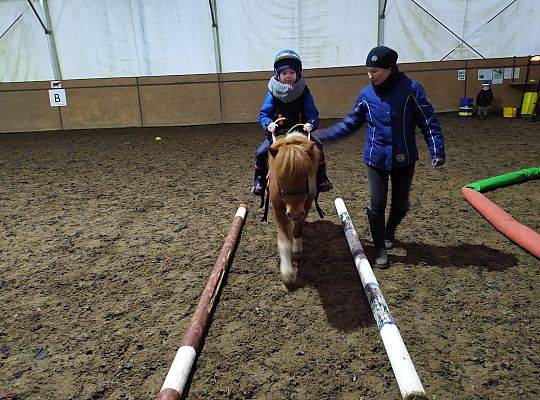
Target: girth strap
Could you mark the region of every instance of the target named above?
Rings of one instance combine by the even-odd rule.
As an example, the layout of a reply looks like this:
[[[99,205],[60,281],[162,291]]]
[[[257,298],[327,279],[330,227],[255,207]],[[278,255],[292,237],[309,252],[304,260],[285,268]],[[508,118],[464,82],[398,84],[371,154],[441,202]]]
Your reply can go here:
[[[261,196],[261,202],[259,208],[262,208],[264,204],[264,211],[263,216],[261,220],[261,222],[267,222],[268,215],[269,209],[269,198],[270,196],[269,191],[269,187],[267,187],[263,196]]]
[[[321,219],[324,219],[325,215],[325,214],[321,207],[319,206],[318,201],[319,192],[317,190],[317,194],[315,200],[314,199],[315,203],[316,209]]]

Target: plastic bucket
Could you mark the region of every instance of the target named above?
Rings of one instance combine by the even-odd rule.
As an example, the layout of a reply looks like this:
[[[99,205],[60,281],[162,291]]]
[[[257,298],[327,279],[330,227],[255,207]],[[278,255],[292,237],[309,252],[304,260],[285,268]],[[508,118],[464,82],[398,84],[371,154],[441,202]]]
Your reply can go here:
[[[459,113],[458,115],[463,118],[468,118],[472,117],[473,111],[473,98],[461,98],[460,100]]]
[[[516,109],[512,107],[504,107],[503,110],[503,117],[507,118],[511,118],[515,117],[515,111]]]
[[[472,107],[473,105],[473,98],[461,98],[460,101],[460,107]]]

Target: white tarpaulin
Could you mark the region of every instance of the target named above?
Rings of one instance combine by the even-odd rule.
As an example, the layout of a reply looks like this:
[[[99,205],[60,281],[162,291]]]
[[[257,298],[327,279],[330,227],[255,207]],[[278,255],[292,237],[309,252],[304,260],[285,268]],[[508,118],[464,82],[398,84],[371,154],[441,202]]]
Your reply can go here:
[[[363,65],[368,51],[378,43],[378,6],[385,1],[367,0],[216,0],[219,46],[215,46],[210,4],[213,0],[31,0],[45,22],[45,5],[48,4],[62,79],[134,76],[174,75],[217,72],[220,58],[223,72],[270,70],[275,53],[284,48],[291,48],[299,52],[303,59],[305,68]],[[388,0],[380,41],[398,51],[402,62],[521,56],[540,53],[540,0]],[[56,58],[42,27],[27,0],[0,0],[0,81],[54,80],[52,60]],[[459,37],[454,36],[440,24],[445,25]]]
[[[48,80],[53,78],[52,65],[50,60],[47,40],[42,27],[39,23],[27,1],[10,1],[0,0],[0,81],[19,81]]]
[[[216,63],[209,5],[207,1],[178,0],[50,0],[48,2],[61,71],[62,79],[187,74],[216,72]],[[25,13],[0,40],[0,81],[46,80],[53,79],[51,56],[44,31],[27,1],[0,1],[0,22],[5,31],[23,11]],[[45,21],[43,3],[34,1],[38,13]]]
[[[362,65],[370,48],[377,45],[377,1],[342,0],[338,1],[312,0],[227,0],[218,2],[218,19],[223,72],[268,70],[273,68],[273,57],[281,49],[288,48],[297,51],[303,59],[304,68],[311,68]]]
[[[458,1],[422,0],[388,0],[384,25],[384,44],[397,50],[400,55],[400,62],[433,61],[459,59],[508,57],[535,54],[540,51],[540,5],[538,0],[462,0]],[[459,37],[454,36],[441,24],[443,24]],[[467,44],[463,43],[460,39],[464,39]]]
[[[52,22],[55,33],[63,79],[71,79],[89,77],[136,76],[204,73],[215,72],[215,60],[209,7],[207,2],[186,0],[49,0]]]

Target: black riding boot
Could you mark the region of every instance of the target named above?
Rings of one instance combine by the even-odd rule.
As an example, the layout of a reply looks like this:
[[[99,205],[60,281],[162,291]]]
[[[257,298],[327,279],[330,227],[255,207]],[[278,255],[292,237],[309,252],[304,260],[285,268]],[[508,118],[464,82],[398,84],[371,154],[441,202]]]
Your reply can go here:
[[[312,139],[315,143],[319,151],[319,164],[316,179],[317,183],[317,187],[318,193],[325,192],[329,191],[333,189],[333,185],[332,184],[327,177],[325,156],[322,142],[315,137],[312,137]]]
[[[388,265],[388,257],[385,245],[385,231],[384,212],[378,213],[373,212],[368,206],[367,210],[367,214],[372,238],[375,249],[375,263],[378,267],[382,268],[386,268]]]
[[[252,188],[253,193],[257,196],[263,196],[267,185],[267,172],[264,168],[260,168],[256,167],[254,176],[253,189]]]
[[[407,213],[407,210],[399,212],[397,212],[392,208],[391,208],[388,220],[386,226],[385,245],[386,249],[390,249],[394,247],[395,241],[395,232],[398,226]]]
[[[326,163],[324,162],[319,164],[317,174],[317,188],[319,193],[324,192],[330,191],[333,187],[332,183],[329,180],[327,176],[326,169]]]

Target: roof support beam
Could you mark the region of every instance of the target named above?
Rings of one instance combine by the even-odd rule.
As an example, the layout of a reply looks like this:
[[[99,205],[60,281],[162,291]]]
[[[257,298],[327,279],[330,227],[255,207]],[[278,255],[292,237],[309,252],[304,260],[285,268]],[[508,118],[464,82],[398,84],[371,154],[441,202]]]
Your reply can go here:
[[[505,11],[518,0],[512,0],[511,2],[500,11],[491,18],[481,26],[469,35],[466,39],[467,40],[473,36],[479,31],[494,20],[497,17]],[[440,61],[444,61],[447,57],[457,49],[457,47],[453,49],[443,57]]]
[[[52,29],[52,23],[49,6],[48,0],[42,0],[43,7],[46,21],[47,25],[50,29],[46,30],[46,34],[48,42],[52,66],[53,71],[55,80],[61,80],[62,76],[57,48],[54,33]]]
[[[44,23],[36,9],[32,1],[33,0],[27,0],[34,13],[39,21],[45,32],[45,34],[50,34],[51,32]]]
[[[433,15],[414,0],[410,0],[421,9],[433,19],[464,44],[468,47],[475,53],[483,59],[485,59],[486,58],[470,45],[462,38],[456,34],[449,28]]]
[[[385,14],[387,2],[387,0],[379,0],[379,8],[377,25],[378,29],[377,44],[379,46],[384,44],[384,26]]]
[[[219,31],[217,17],[217,9],[216,0],[209,0],[209,3],[212,21],[213,34],[214,42],[214,46],[216,66],[216,73],[222,73],[221,51],[220,44],[219,35]]]

